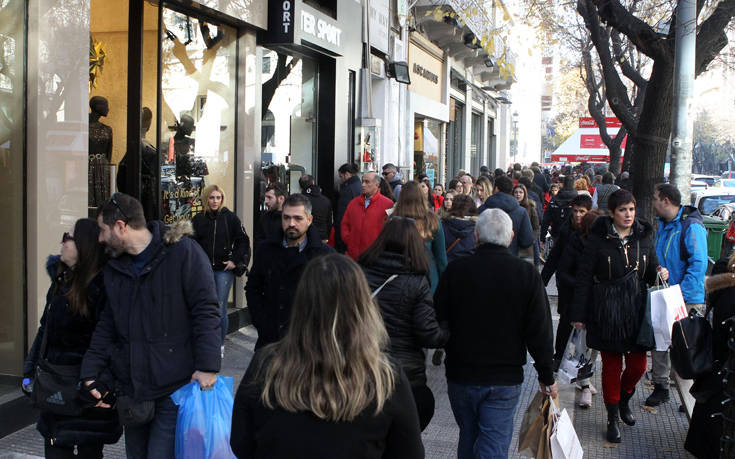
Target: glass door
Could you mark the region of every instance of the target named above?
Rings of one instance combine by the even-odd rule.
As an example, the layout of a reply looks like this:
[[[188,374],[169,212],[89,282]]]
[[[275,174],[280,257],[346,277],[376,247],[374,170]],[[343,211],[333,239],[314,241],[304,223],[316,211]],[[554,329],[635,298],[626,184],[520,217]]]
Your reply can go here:
[[[215,184],[224,190],[232,208],[235,195],[235,130],[237,66],[237,30],[224,24],[169,8],[164,4],[161,11],[159,97],[159,141],[158,150],[152,145],[143,151],[143,163],[152,158],[160,164],[160,199],[162,220],[167,224],[191,218],[204,209],[199,195],[205,186]]]

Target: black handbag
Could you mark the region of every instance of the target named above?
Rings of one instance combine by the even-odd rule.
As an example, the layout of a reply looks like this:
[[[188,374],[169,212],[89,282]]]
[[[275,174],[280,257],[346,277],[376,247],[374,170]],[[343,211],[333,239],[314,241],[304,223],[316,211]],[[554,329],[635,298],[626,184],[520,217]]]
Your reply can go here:
[[[155,401],[151,400],[143,401],[136,401],[133,397],[125,395],[119,395],[117,398],[117,408],[119,420],[122,425],[128,427],[137,427],[148,423],[155,417]]]
[[[604,341],[624,341],[637,336],[641,324],[640,310],[641,296],[637,269],[633,269],[621,278],[594,284],[593,289],[594,306],[591,325],[595,333]]]
[[[80,378],[79,379],[81,365],[63,365],[50,363],[46,357],[47,350],[48,328],[48,318],[44,329],[40,351],[36,369],[31,398],[35,406],[42,411],[47,411],[58,415],[71,416],[79,416],[87,405],[79,396]],[[46,310],[47,318],[50,306],[49,304]]]
[[[708,321],[693,308],[687,317],[675,322],[672,328],[672,338],[670,354],[671,363],[676,372],[684,379],[695,379],[713,371],[712,329]]]

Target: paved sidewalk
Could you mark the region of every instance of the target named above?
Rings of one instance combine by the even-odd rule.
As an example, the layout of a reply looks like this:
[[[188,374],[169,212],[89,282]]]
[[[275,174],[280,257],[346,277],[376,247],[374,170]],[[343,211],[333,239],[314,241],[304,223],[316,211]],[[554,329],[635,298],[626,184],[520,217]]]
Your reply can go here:
[[[678,412],[679,400],[675,390],[671,390],[672,400],[652,413],[639,408],[650,392],[644,379],[639,385],[632,403],[638,421],[635,427],[622,426],[623,443],[619,445],[608,445],[604,440],[606,415],[601,393],[593,398],[593,407],[588,409],[573,408],[573,399],[578,393],[570,386],[560,387],[561,406],[566,407],[573,420],[585,453],[585,458],[687,458],[692,457],[682,449],[688,425],[685,415]],[[427,458],[447,458],[456,457],[456,445],[458,437],[458,429],[452,414],[446,392],[446,383],[443,366],[436,367],[428,363],[427,368],[428,382],[436,397],[436,410],[432,421],[422,435]],[[247,327],[228,336],[222,374],[235,377],[236,388],[252,356],[256,333],[252,327]],[[43,456],[42,439],[32,425],[0,440],[0,459],[13,458],[33,458]],[[530,362],[525,368],[525,380],[514,422],[514,436],[511,446],[510,457],[519,458],[517,451],[517,434],[523,414],[538,388],[536,373]],[[105,447],[105,458],[124,458],[124,443],[122,439],[118,444]],[[597,388],[601,388],[598,363],[594,383]],[[552,310],[555,310],[555,298],[551,296]]]

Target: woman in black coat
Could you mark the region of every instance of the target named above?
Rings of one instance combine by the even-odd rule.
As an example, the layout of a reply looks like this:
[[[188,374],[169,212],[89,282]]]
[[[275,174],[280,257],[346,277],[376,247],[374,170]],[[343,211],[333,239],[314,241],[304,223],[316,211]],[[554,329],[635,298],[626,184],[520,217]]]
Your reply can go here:
[[[239,276],[246,272],[251,257],[250,240],[238,217],[224,206],[225,193],[218,185],[210,185],[202,190],[201,197],[203,202],[204,212],[197,214],[192,220],[194,232],[194,238],[201,246],[209,258],[213,271],[221,314],[222,353],[224,353],[224,340],[227,334],[228,324],[227,306],[229,295],[235,276]]]
[[[735,315],[735,254],[729,258],[720,259],[713,268],[712,275],[706,279],[707,303],[708,311],[712,311],[711,322],[713,326],[712,344],[713,348],[714,368],[712,372],[696,379],[690,391],[694,395],[696,400],[684,448],[698,458],[711,458],[720,456],[720,438],[722,434],[723,417],[711,415],[723,412],[725,407],[722,402],[727,398],[723,386],[723,374],[719,373],[727,362],[729,354],[728,341],[730,324],[725,321]]]
[[[424,244],[412,219],[394,216],[389,219],[375,242],[363,252],[358,260],[364,271],[373,294],[377,299],[390,340],[389,355],[402,366],[410,382],[419,416],[421,431],[429,424],[434,412],[434,397],[427,385],[424,348],[441,348],[449,339],[449,332],[441,327],[437,321],[427,275],[428,263],[424,254]]]
[[[81,219],[76,222],[73,233],[63,233],[61,255],[49,257],[46,267],[52,282],[46,297],[46,307],[40,321],[40,326],[24,365],[23,391],[30,396],[39,359],[44,358],[51,364],[75,366],[80,364],[89,346],[95,327],[107,300],[101,269],[105,261],[103,247],[98,243],[99,229],[96,221],[89,219]],[[45,457],[50,458],[101,458],[104,444],[115,444],[122,433],[115,410],[96,408],[90,405],[80,416],[62,416],[42,409],[36,428],[45,439]],[[111,378],[102,378],[106,385],[112,389]],[[43,344],[44,333],[46,337],[45,350]]]
[[[635,386],[646,370],[646,348],[639,347],[636,342],[643,319],[647,289],[646,284],[652,285],[656,279],[658,263],[652,239],[652,227],[649,223],[635,219],[635,199],[629,191],[619,190],[611,195],[608,201],[610,216],[597,218],[587,239],[582,258],[577,271],[577,282],[570,317],[575,327],[579,329],[587,327],[587,345],[602,352],[602,391],[608,414],[607,441],[621,442],[618,420],[618,414],[627,425],[635,425],[635,420],[628,404],[635,390]],[[667,279],[669,274],[664,268],[660,268],[662,278]],[[621,369],[625,358],[625,372]]]
[[[230,440],[233,452],[239,458],[293,458],[416,459],[425,457],[418,420],[408,381],[403,371],[391,362],[387,353],[388,335],[362,271],[354,261],[342,255],[332,254],[312,259],[304,270],[294,298],[291,318],[294,325],[288,328],[283,338],[256,351],[234,399]]]

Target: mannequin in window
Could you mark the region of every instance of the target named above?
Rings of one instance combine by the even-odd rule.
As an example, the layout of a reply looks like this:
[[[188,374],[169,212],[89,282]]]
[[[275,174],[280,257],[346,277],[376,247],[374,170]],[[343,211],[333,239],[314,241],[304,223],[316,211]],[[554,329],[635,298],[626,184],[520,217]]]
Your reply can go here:
[[[176,157],[176,177],[188,177],[192,175],[192,166],[193,158],[190,156],[194,148],[194,140],[190,137],[195,127],[194,119],[190,115],[183,114],[176,126],[176,131],[174,137],[174,149]]]
[[[101,205],[107,200],[110,194],[110,168],[109,164],[112,153],[112,143],[113,135],[112,128],[99,121],[100,117],[106,117],[109,112],[109,105],[106,98],[99,96],[95,96],[90,99],[89,130],[89,146],[88,153],[89,157],[88,180],[88,206],[95,207]]]

